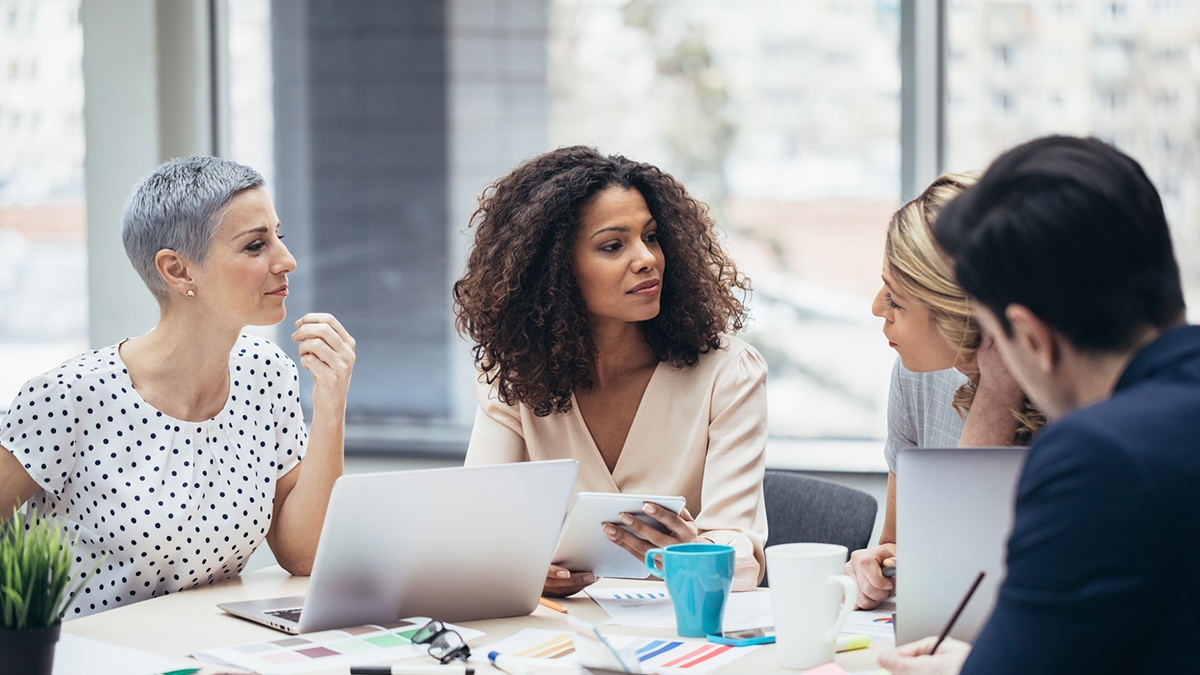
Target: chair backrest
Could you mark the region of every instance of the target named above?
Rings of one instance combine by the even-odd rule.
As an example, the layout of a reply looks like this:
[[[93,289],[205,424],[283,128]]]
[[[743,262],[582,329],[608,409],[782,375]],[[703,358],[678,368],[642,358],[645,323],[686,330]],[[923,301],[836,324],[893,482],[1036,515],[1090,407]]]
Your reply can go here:
[[[844,545],[851,552],[869,546],[878,507],[875,497],[859,490],[797,473],[782,471],[766,471],[763,484],[769,534],[767,546],[786,543],[812,542]],[[768,586],[765,574],[761,586]]]

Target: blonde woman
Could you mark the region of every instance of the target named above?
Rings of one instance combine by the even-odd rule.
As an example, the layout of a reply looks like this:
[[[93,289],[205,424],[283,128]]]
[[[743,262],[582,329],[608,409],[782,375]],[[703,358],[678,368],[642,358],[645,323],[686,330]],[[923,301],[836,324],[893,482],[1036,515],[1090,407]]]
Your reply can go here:
[[[895,457],[901,447],[988,446],[1026,444],[1043,420],[1004,367],[989,341],[983,340],[965,292],[955,283],[952,267],[935,245],[930,227],[943,207],[978,179],[978,172],[940,176],[920,196],[903,206],[893,217],[888,230],[882,274],[883,284],[873,304],[873,314],[884,319],[883,333],[899,356],[893,372],[888,409],[888,434],[885,450],[889,473],[885,519],[879,545],[854,552],[845,569],[856,579],[859,589],[858,607],[866,609],[876,606],[893,592],[893,581],[883,576],[881,567],[895,564]]]

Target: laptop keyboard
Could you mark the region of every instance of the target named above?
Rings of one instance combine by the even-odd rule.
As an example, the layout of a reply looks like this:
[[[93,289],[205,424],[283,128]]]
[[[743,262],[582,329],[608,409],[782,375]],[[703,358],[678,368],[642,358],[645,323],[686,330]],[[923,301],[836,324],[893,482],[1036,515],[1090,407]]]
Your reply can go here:
[[[275,617],[288,621],[298,623],[301,615],[301,608],[295,608],[293,609],[287,609],[263,612],[267,615]]]

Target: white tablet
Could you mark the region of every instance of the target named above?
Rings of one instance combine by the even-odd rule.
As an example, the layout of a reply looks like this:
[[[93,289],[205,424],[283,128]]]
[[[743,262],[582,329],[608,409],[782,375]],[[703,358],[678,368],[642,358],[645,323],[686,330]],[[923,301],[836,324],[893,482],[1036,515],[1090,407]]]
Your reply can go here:
[[[596,576],[643,579],[650,575],[644,563],[606,537],[601,529],[604,523],[620,524],[620,514],[625,513],[634,514],[643,521],[665,532],[661,523],[641,512],[645,502],[652,502],[678,514],[686,505],[685,499],[680,496],[640,495],[612,493],[580,492],[576,497],[565,520],[553,558],[553,563],[574,571],[592,571]]]

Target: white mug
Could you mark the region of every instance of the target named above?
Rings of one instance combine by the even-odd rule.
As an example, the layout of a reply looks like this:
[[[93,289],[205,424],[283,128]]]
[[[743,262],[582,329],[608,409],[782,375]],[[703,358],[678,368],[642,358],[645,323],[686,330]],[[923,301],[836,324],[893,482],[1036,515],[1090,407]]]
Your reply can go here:
[[[807,669],[834,661],[836,638],[856,604],[857,586],[852,578],[843,574],[847,551],[845,546],[813,543],[794,543],[773,546],[765,549],[776,635],[776,656],[780,666],[795,669]]]

